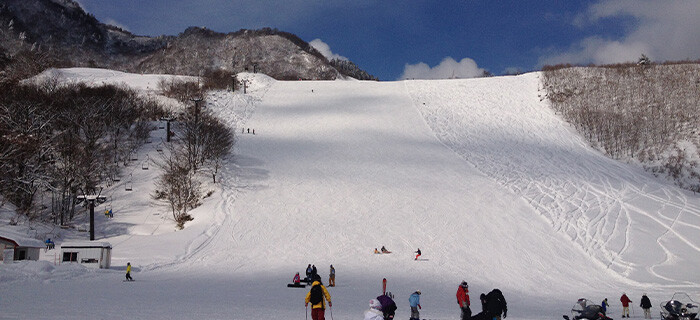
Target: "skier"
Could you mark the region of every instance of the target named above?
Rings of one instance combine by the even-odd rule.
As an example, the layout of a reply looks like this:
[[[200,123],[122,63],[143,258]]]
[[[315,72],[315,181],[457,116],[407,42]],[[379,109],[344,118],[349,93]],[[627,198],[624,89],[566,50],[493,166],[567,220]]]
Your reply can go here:
[[[383,313],[381,309],[381,303],[376,299],[372,299],[369,301],[369,305],[370,309],[366,311],[364,316],[364,320],[383,320],[384,318]]]
[[[415,292],[410,295],[409,300],[411,311],[411,316],[409,320],[419,320],[420,318],[419,311],[417,310],[421,309],[420,300],[421,291],[420,290],[416,290]]]
[[[609,306],[607,299],[606,297],[601,303],[602,311],[604,315],[606,314],[607,310],[607,309]]]
[[[328,306],[332,307],[331,299],[330,295],[325,287],[319,280],[314,281],[310,290],[307,294],[305,298],[305,305],[307,308],[310,301],[312,304],[312,320],[325,320],[324,313],[325,315],[325,308],[324,297],[328,302]]]
[[[494,289],[486,295],[487,301],[487,310],[489,319],[501,320],[501,316],[506,319],[507,315],[507,304],[505,299],[502,293],[499,289]]]
[[[390,292],[386,292],[386,293],[377,297],[377,300],[381,303],[383,315],[385,320],[394,319],[395,311],[398,308],[393,300],[393,294]]]
[[[632,302],[626,295],[627,294],[623,292],[623,293],[620,299],[621,302],[623,307],[622,318],[626,318],[625,317],[629,318],[629,303]]]
[[[461,311],[461,320],[467,320],[471,318],[470,301],[468,292],[468,285],[466,281],[462,281],[458,288],[456,295],[458,303],[460,307]]]
[[[131,270],[131,266],[129,261],[127,264],[126,273],[126,281],[134,281],[130,274]]]
[[[417,258],[421,256],[421,251],[419,247],[415,253],[417,254],[415,258],[413,259],[415,260],[419,259]]]
[[[299,283],[300,285],[300,276],[298,272],[297,272],[294,277],[293,279],[293,283],[298,285]]]
[[[335,285],[335,270],[333,266],[334,265],[330,265],[329,283],[329,287],[334,287]]]
[[[641,299],[640,307],[644,310],[645,319],[651,319],[651,314],[650,309],[652,306],[652,305],[649,298],[648,298],[646,293],[644,293]]]

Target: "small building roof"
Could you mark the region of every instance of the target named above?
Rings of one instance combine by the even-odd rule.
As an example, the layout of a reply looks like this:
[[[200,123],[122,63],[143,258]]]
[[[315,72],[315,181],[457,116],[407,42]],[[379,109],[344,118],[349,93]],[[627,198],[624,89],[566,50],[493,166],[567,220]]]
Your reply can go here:
[[[60,245],[61,248],[107,248],[111,249],[112,248],[110,243],[108,242],[90,241],[74,241],[70,242],[65,242]]]
[[[27,247],[42,248],[46,244],[39,240],[31,238],[21,234],[14,232],[6,230],[2,230],[0,233],[0,240],[11,243],[18,247]]]

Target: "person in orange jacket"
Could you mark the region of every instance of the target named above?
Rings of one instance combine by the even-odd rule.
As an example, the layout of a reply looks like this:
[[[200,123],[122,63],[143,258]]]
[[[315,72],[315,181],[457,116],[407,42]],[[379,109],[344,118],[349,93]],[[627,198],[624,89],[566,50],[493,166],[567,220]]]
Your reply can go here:
[[[325,286],[323,286],[319,279],[312,283],[312,287],[305,297],[305,304],[306,308],[311,301],[312,305],[312,320],[325,320],[325,308],[324,297],[328,302],[328,306],[332,307],[331,297],[327,290]]]
[[[626,318],[625,317],[629,318],[629,303],[632,302],[626,294],[624,291],[620,299],[621,302],[623,307],[622,318]]]
[[[458,303],[460,307],[461,311],[461,320],[467,320],[471,318],[470,301],[468,292],[468,285],[466,281],[462,281],[462,282],[458,288],[456,295]]]

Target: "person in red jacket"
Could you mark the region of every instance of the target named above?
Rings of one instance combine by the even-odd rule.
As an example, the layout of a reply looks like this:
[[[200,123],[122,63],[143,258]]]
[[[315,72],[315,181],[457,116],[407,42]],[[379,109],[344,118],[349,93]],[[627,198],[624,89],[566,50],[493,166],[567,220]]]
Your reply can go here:
[[[620,300],[622,304],[623,308],[622,318],[626,318],[625,317],[629,318],[629,303],[632,302],[626,294],[624,291],[620,299]]]
[[[458,303],[460,307],[461,311],[461,320],[469,320],[471,316],[470,301],[468,292],[468,285],[466,281],[462,281],[462,282],[458,288],[456,295]]]

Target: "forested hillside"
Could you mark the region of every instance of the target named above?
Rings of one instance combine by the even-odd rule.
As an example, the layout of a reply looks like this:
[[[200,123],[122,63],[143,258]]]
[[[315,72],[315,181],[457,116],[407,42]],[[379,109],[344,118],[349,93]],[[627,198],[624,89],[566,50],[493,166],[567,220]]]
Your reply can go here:
[[[598,67],[545,68],[543,80],[547,98],[556,112],[573,124],[592,145],[613,158],[630,162],[637,162],[656,175],[667,177],[683,188],[700,193],[700,63],[679,63],[671,64],[621,65]]]

